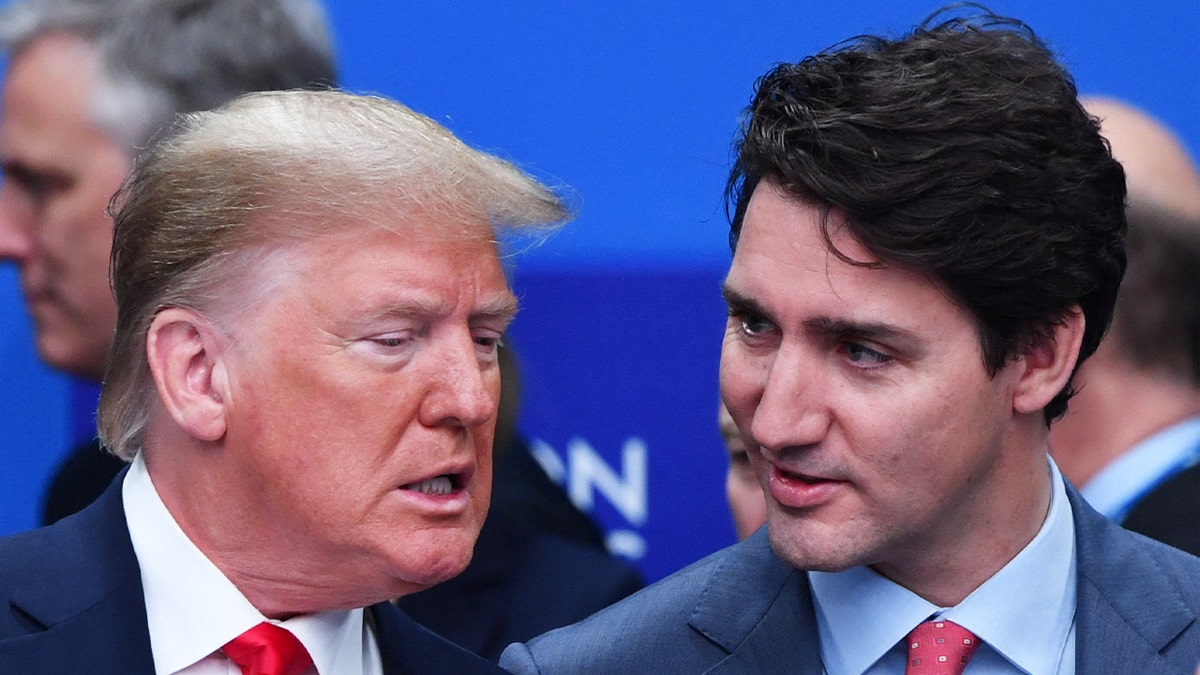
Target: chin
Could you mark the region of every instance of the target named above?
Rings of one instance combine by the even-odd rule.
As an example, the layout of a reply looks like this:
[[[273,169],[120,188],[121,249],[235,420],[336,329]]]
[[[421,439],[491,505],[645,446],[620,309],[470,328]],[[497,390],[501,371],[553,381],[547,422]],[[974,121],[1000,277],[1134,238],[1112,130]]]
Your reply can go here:
[[[423,544],[420,552],[408,551],[401,551],[394,562],[395,576],[408,586],[404,594],[420,591],[453,578],[462,573],[471,561],[473,555],[474,535],[467,542],[457,541],[445,541],[448,537],[443,533],[441,545]]]
[[[47,338],[38,340],[37,344],[39,356],[42,361],[54,369],[78,377],[86,379],[99,379],[103,373],[103,365],[97,365],[95,360],[81,354],[69,344]]]
[[[776,535],[776,528],[768,527],[769,537],[772,548],[779,558],[796,568],[807,571],[838,572],[863,564],[861,554],[838,542],[822,540],[818,534],[800,535],[794,532],[786,532]]]

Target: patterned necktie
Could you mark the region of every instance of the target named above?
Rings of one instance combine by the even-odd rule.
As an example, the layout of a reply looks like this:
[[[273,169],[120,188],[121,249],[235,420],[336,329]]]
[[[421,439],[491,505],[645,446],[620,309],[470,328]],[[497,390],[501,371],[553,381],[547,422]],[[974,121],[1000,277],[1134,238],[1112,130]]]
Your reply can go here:
[[[923,622],[911,631],[906,638],[907,656],[905,675],[961,675],[967,663],[978,646],[978,639],[969,631],[953,622],[938,620]]]
[[[313,663],[311,657],[301,642],[290,631],[263,621],[227,643],[222,649],[228,658],[240,667],[243,675],[298,675],[306,670]]]

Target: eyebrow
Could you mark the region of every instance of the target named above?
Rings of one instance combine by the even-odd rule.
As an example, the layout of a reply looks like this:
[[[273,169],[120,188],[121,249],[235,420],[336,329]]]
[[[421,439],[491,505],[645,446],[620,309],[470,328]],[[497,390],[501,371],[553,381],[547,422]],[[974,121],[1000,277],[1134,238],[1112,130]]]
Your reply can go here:
[[[818,317],[804,322],[805,328],[816,333],[830,335],[850,335],[865,339],[874,340],[898,341],[914,342],[918,341],[918,336],[909,330],[890,324],[871,322],[858,322],[835,319],[824,317]]]
[[[862,322],[824,317],[815,317],[804,321],[802,325],[806,330],[818,334],[840,336],[855,336],[863,339],[898,341],[913,343],[919,342],[919,337],[911,331],[892,324],[876,322]],[[745,314],[762,317],[777,323],[770,312],[757,301],[738,292],[727,285],[723,285],[722,294],[732,313]]]
[[[741,314],[750,314],[767,318],[771,318],[771,314],[759,303],[755,300],[738,292],[726,283],[722,285],[722,295],[731,312]]]
[[[444,303],[428,298],[416,297],[403,300],[380,309],[375,315],[380,318],[397,317],[444,316],[449,314],[449,307]],[[510,291],[502,294],[498,294],[480,303],[469,312],[468,322],[498,320],[508,323],[518,311],[518,300]]]
[[[471,312],[469,316],[469,321],[488,320],[501,320],[507,323],[513,319],[519,308],[516,296],[510,292],[493,297]]]

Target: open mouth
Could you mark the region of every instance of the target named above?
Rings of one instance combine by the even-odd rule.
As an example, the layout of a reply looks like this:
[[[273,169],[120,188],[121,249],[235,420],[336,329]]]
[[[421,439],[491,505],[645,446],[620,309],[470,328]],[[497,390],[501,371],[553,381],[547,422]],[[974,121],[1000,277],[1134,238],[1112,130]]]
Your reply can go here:
[[[463,488],[460,474],[445,474],[420,481],[400,486],[400,489],[410,490],[424,494],[437,496],[450,494]]]
[[[827,479],[801,474],[791,472],[780,469],[778,469],[779,474],[787,480],[800,482],[811,485],[828,482],[830,481]]]

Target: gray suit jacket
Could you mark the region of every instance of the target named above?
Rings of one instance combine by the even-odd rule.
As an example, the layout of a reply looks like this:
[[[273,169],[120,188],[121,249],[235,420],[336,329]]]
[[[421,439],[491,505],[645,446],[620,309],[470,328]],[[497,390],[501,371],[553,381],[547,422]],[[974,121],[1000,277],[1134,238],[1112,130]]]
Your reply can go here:
[[[606,673],[785,673],[821,675],[822,671],[818,633],[807,575],[783,563],[772,551],[764,528],[745,542],[716,553],[578,624],[551,632],[528,643],[509,646],[500,665],[515,673]],[[1076,524],[1078,584],[1076,620],[1076,671],[1078,675],[1193,675],[1200,658],[1200,559],[1122,529],[1087,506],[1073,489],[1067,489]]]

